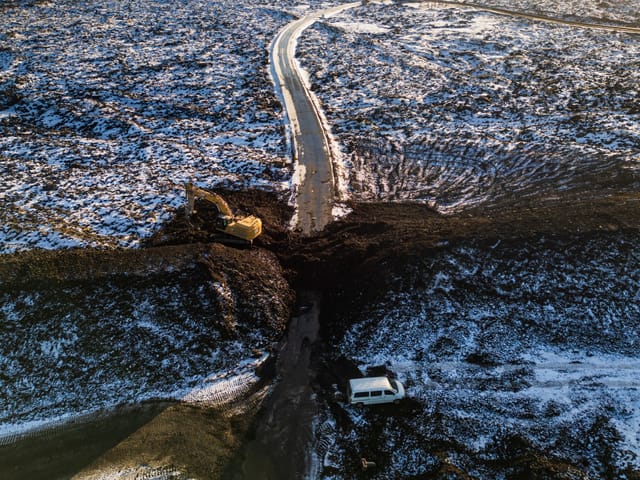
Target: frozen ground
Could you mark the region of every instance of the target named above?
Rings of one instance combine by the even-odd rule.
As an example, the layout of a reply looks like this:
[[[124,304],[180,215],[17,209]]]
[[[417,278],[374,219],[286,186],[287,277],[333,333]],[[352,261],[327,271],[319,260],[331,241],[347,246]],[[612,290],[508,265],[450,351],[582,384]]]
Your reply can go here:
[[[348,182],[356,199],[419,200],[433,204],[441,212],[454,212],[473,206],[573,190],[601,193],[613,189],[637,187],[640,168],[640,123],[638,119],[640,36],[605,32],[519,19],[469,9],[438,6],[428,3],[422,6],[372,5],[347,11],[309,29],[300,40],[298,53],[350,167]],[[567,5],[560,7],[563,15],[573,10]],[[587,2],[588,11],[598,10],[593,2]],[[621,7],[621,15],[633,15]]]
[[[505,9],[530,13],[556,18],[611,25],[626,24],[640,27],[640,15],[639,4],[637,0],[622,0],[610,1],[588,0],[568,0],[564,1],[552,0],[488,0],[484,1],[466,0],[461,0],[462,3],[492,6]]]
[[[267,70],[267,47],[278,29],[294,17],[336,2],[301,4],[294,2],[264,3],[194,0],[173,5],[151,0],[136,2],[5,2],[2,6],[0,45],[0,191],[0,251],[79,246],[134,246],[154,232],[183,202],[182,182],[192,180],[205,187],[226,186],[288,191],[292,173],[280,111]],[[544,184],[546,190],[578,188],[598,177],[607,186],[637,181],[638,37],[586,31],[425,4],[424,8],[372,5],[347,13],[302,38],[302,59],[325,105],[331,125],[352,168],[348,179],[355,198],[415,199],[431,202],[446,212],[506,196],[530,194]],[[639,23],[636,2],[522,2],[493,1],[492,5],[577,19]]]
[[[254,351],[267,348],[282,332],[276,325],[284,325],[285,319],[279,318],[282,299],[278,299],[282,281],[275,278],[261,285],[263,296],[253,295],[251,300],[236,299],[234,280],[223,275],[214,280],[202,270],[187,270],[146,278],[127,277],[83,283],[70,282],[25,290],[1,290],[0,295],[0,330],[3,340],[0,351],[0,437],[20,431],[41,423],[125,404],[137,403],[151,399],[222,403],[237,397],[255,381],[250,369],[238,370],[239,377],[225,380],[212,373],[233,371],[253,357]]]
[[[0,248],[3,253],[36,247],[136,245],[183,203],[182,182],[194,178],[200,185],[289,189],[290,169],[280,113],[267,72],[266,47],[277,30],[291,18],[282,8],[301,15],[307,5],[190,1],[177,4],[146,0],[138,2],[4,2],[0,23]],[[356,321],[338,344],[339,353],[354,359],[364,371],[369,365],[386,364],[406,383],[413,398],[398,412],[343,410],[346,420],[329,418],[318,430],[325,449],[324,476],[333,477],[361,455],[373,456],[382,468],[372,476],[385,479],[400,471],[419,477],[445,463],[487,478],[505,477],[519,467],[511,461],[521,452],[538,451],[595,477],[616,477],[627,464],[639,469],[638,340],[640,291],[638,237],[620,233],[612,237],[444,248],[400,272],[374,302],[345,310],[342,323]],[[355,199],[419,199],[448,212],[505,198],[562,191],[635,188],[638,183],[638,37],[547,25],[459,9],[369,6],[342,16],[302,36],[302,58],[351,167],[349,180]],[[0,433],[16,432],[37,422],[149,398],[215,398],[232,388],[207,374],[236,368],[262,343],[264,333],[229,335],[229,328],[246,326],[229,314],[235,293],[220,282],[203,282],[197,289],[179,273],[160,279],[43,287],[31,292],[1,292]],[[614,3],[562,3],[562,15],[573,17],[577,7],[613,17]],[[636,22],[635,3],[617,2],[620,21]]]
[[[379,467],[371,478],[395,478],[393,471],[420,477],[448,463],[478,478],[513,478],[526,452],[539,452],[593,478],[621,478],[626,467],[640,467],[640,358],[638,354],[640,327],[640,259],[637,235],[620,234],[589,239],[575,238],[559,240],[542,238],[519,244],[470,245],[445,248],[400,270],[389,271],[388,291],[364,295],[371,300],[339,315],[335,324],[356,321],[343,336],[338,335],[336,356],[343,355],[354,360],[364,374],[372,366],[385,365],[405,383],[409,397],[406,413],[347,407],[348,425],[332,440],[328,458],[341,469],[361,455],[376,461]]]
[[[204,187],[226,186],[280,191],[289,189],[291,165],[285,142],[281,113],[268,72],[268,45],[277,30],[292,18],[280,1],[272,7],[264,3],[194,0],[176,3],[147,0],[136,2],[13,2],[0,6],[0,198],[0,254],[34,247],[57,248],[81,245],[98,246],[133,246],[159,228],[184,201],[183,184],[190,179]]]

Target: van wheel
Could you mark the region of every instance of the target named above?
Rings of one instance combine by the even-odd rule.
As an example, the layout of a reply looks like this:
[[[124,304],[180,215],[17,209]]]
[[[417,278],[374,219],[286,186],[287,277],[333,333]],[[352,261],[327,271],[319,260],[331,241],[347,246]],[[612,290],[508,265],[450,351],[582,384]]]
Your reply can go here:
[[[396,399],[392,402],[396,405],[398,405],[400,403],[400,399]]]
[[[362,409],[364,407],[364,403],[363,402],[359,402],[355,404],[355,407],[359,409]]]

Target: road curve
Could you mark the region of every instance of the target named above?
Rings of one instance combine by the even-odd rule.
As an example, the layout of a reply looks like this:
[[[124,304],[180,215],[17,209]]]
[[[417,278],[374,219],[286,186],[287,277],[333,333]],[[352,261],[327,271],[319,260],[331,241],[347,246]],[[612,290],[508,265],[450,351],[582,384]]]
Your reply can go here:
[[[322,230],[332,219],[332,210],[335,197],[335,178],[333,168],[334,160],[327,129],[318,101],[313,93],[307,88],[295,58],[295,44],[302,31],[320,19],[334,15],[343,11],[369,2],[365,1],[348,3],[335,7],[314,12],[285,26],[277,35],[271,44],[270,53],[271,73],[289,121],[294,162],[298,181],[296,194],[297,214],[294,227],[306,235]],[[635,34],[640,34],[640,28],[634,27],[587,23],[513,11],[482,4],[474,4],[443,0],[439,1],[427,0],[396,0],[396,5],[409,4],[431,4],[435,6],[452,6],[490,12],[495,14],[576,27]]]
[[[444,0],[396,0],[396,4],[428,4],[463,7],[476,10],[489,12],[494,14],[544,22],[589,29],[610,31],[623,33],[640,34],[640,27],[636,27],[624,25],[618,25],[600,24],[561,19],[548,16],[514,11],[479,3],[478,4]]]
[[[272,43],[270,49],[271,72],[290,124],[294,162],[298,177],[297,194],[297,217],[296,228],[306,235],[322,230],[332,219],[332,211],[335,194],[335,182],[333,168],[333,157],[329,140],[317,99],[305,84],[295,58],[295,44],[301,32],[321,18],[333,15],[350,8],[361,5],[359,1],[315,12],[289,24],[280,31]]]

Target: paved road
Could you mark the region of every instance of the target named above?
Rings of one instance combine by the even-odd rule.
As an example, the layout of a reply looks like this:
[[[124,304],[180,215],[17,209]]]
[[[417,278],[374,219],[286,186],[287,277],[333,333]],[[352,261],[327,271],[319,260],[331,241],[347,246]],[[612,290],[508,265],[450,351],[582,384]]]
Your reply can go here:
[[[298,209],[296,225],[297,229],[308,235],[321,230],[332,221],[332,209],[335,196],[335,181],[333,167],[333,158],[326,128],[317,100],[314,95],[305,85],[295,59],[295,43],[302,31],[320,19],[360,5],[365,2],[354,2],[315,12],[291,23],[281,30],[272,43],[270,54],[271,58],[272,73],[285,107],[290,124],[294,159],[299,180],[296,196]],[[512,11],[481,4],[468,4],[452,1],[433,1],[397,0],[398,4],[412,3],[429,4],[435,6],[456,6],[491,12],[496,14],[585,28],[640,34],[640,27],[604,25],[557,19],[550,17]]]
[[[433,4],[434,7],[443,6],[455,6],[490,12],[495,14],[538,21],[582,28],[620,32],[625,33],[640,34],[640,27],[617,25],[598,24],[562,19],[536,14],[514,11],[502,8],[479,3],[465,3],[453,1],[441,0],[437,1],[431,0],[397,0],[396,3],[401,4]]]
[[[330,16],[346,9],[361,5],[360,1],[316,12],[290,24],[280,31],[271,46],[271,63],[273,76],[279,88],[290,123],[294,160],[297,161],[300,180],[297,193],[298,214],[297,219],[297,228],[308,235],[316,231],[321,231],[332,219],[332,211],[335,195],[334,184],[333,159],[329,141],[316,98],[306,87],[303,81],[295,59],[295,42],[302,31],[322,17]]]

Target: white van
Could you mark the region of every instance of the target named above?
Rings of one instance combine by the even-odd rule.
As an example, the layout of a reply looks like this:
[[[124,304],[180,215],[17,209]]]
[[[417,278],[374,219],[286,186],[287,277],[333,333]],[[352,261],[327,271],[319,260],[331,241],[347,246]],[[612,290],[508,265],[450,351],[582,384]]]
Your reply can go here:
[[[347,386],[347,398],[349,403],[356,405],[364,405],[388,403],[396,403],[401,399],[405,397],[405,391],[404,387],[399,381],[390,379],[384,375],[380,377],[371,377],[354,379],[350,379]]]

